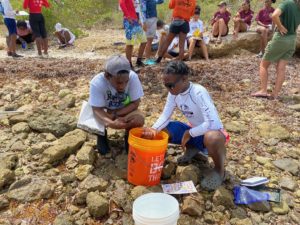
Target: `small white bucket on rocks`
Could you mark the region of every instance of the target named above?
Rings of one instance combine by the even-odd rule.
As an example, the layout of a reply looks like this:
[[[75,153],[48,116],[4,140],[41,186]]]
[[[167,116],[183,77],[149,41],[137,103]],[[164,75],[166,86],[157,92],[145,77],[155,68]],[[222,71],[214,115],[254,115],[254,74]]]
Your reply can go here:
[[[133,218],[135,222],[135,225],[177,225],[177,221],[179,217],[179,205],[177,200],[173,197],[167,194],[161,193],[150,193],[141,196],[134,201],[133,206]]]

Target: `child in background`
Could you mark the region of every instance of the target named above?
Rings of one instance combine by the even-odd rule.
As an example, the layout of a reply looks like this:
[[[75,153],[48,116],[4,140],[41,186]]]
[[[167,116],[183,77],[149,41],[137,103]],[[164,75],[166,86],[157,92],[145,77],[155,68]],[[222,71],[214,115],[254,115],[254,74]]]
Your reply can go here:
[[[59,43],[59,48],[64,48],[70,46],[72,46],[74,42],[76,37],[75,36],[69,29],[65,28],[64,29],[60,23],[57,23],[55,26],[55,30],[54,34],[56,37]]]
[[[20,20],[18,20],[17,23],[17,38],[16,42],[17,44],[21,44],[23,48],[27,48],[28,44],[33,43],[35,39],[28,21]]]
[[[236,39],[238,38],[238,33],[241,32],[245,32],[249,30],[252,22],[254,12],[251,10],[250,1],[251,0],[245,0],[242,5],[242,8],[237,14],[234,18],[234,27],[233,38]]]
[[[213,37],[217,38],[217,42],[219,45],[222,41],[222,37],[228,36],[229,30],[228,24],[230,20],[231,14],[227,9],[227,3],[223,1],[218,4],[219,10],[215,13],[213,18],[211,22],[212,28],[212,33]]]
[[[272,19],[271,17],[273,13],[276,10],[272,7],[272,3],[274,3],[277,1],[275,0],[265,0],[265,4],[264,8],[261,9],[257,15],[256,19],[258,26],[256,31],[261,35],[260,44],[260,51],[258,55],[258,56],[260,59],[263,55],[268,42],[269,35],[271,35],[273,31]]]
[[[179,57],[179,51],[180,53],[179,46],[179,38],[177,35],[173,40],[171,44],[170,44],[167,52],[164,57],[170,59],[175,59]],[[188,50],[188,45],[187,40],[185,40],[184,47],[184,59],[187,59],[189,57]]]
[[[189,45],[189,54],[188,59],[191,60],[194,50],[195,46],[200,46],[203,52],[204,58],[207,60],[209,60],[207,47],[204,38],[206,37],[203,37],[204,29],[203,21],[200,20],[200,14],[201,10],[200,6],[196,6],[195,10],[194,15],[190,21],[189,25],[190,27],[190,31],[187,36],[188,37]]]

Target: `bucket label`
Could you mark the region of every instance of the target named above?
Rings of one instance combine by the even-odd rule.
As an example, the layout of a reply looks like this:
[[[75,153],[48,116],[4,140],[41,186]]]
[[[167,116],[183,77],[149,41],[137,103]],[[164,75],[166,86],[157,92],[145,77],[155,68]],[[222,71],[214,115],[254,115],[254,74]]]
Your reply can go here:
[[[161,176],[161,172],[163,167],[164,159],[164,154],[160,155],[151,157],[151,163],[149,175],[149,182],[151,182],[159,180]]]

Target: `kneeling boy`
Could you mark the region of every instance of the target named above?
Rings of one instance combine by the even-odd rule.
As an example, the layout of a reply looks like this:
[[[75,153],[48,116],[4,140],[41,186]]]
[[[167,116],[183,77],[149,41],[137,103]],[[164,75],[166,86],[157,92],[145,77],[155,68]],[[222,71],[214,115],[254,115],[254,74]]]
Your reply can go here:
[[[117,129],[125,129],[125,148],[128,152],[128,131],[132,128],[144,126],[144,118],[142,114],[138,109],[140,102],[140,98],[144,95],[141,83],[137,74],[131,70],[130,62],[123,56],[119,55],[115,55],[108,59],[105,66],[105,72],[99,74],[94,77],[90,83],[90,93],[89,104],[92,106],[95,117],[99,121],[106,127]],[[97,141],[97,148],[102,155],[109,152],[109,147],[107,137],[107,131],[104,136],[99,135]]]
[[[226,151],[225,142],[230,137],[226,133],[220,120],[218,113],[210,96],[206,89],[201,85],[192,83],[188,81],[189,68],[184,62],[178,61],[173,61],[166,66],[163,77],[163,81],[165,86],[169,92],[164,110],[163,112],[152,128],[144,128],[144,136],[147,138],[152,138],[160,131],[164,129],[169,134],[171,143],[177,144],[181,144],[185,152],[183,156],[178,159],[178,164],[183,164],[190,163],[191,159],[200,152],[207,155],[211,156],[214,162],[215,166],[214,170],[210,171],[201,182],[202,187],[212,191],[222,184],[225,175],[224,164]],[[182,112],[189,122],[189,124],[176,121],[171,121],[171,117],[176,107]]]

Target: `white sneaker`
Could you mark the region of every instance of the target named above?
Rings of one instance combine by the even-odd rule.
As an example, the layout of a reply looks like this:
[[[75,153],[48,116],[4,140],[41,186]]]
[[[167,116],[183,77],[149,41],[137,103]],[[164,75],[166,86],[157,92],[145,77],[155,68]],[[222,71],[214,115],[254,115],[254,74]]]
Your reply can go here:
[[[264,52],[260,52],[257,56],[258,58],[262,58],[264,54],[262,53]]]

